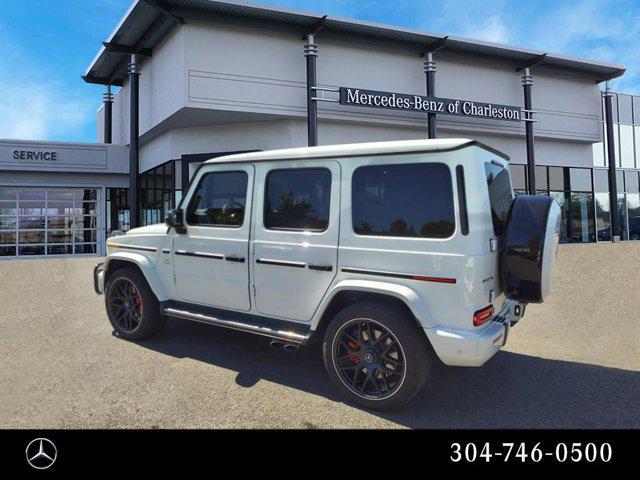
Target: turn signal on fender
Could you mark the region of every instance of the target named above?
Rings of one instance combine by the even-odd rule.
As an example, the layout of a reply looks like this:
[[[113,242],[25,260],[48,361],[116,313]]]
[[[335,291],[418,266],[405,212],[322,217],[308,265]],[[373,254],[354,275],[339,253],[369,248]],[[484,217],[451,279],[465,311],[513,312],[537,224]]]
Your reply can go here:
[[[493,318],[494,314],[494,306],[489,306],[476,312],[475,311],[473,318],[473,325],[477,327],[489,321]]]

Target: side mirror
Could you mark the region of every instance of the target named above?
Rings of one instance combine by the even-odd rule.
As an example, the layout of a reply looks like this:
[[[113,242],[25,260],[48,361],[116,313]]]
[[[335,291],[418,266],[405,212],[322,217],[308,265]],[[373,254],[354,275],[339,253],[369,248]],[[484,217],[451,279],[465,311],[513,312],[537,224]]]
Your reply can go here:
[[[169,212],[170,213],[166,216],[165,223],[169,229],[174,228],[178,234],[184,234],[188,232],[184,224],[184,215],[182,209],[176,209]]]

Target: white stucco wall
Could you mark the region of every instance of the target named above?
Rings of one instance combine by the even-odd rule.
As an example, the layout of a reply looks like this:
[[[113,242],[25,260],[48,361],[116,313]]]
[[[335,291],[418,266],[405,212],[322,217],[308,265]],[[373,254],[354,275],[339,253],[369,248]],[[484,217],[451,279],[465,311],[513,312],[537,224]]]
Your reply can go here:
[[[185,154],[292,147],[306,144],[306,107],[304,42],[295,34],[260,28],[191,20],[185,25],[175,27],[141,65],[140,97],[141,171]],[[567,72],[562,75],[541,67],[535,69],[533,99],[537,122],[534,126],[536,137],[536,160],[540,164],[592,166],[592,143],[602,140],[599,86],[591,79]],[[406,93],[425,94],[425,81],[422,60],[417,52],[365,42],[319,36],[318,80],[322,86],[346,86]],[[512,105],[522,105],[521,73],[501,60],[475,57],[445,50],[437,54],[437,92],[438,96]],[[425,114],[351,107],[320,102],[319,140],[321,144],[424,138],[426,127]],[[441,116],[438,120],[439,136],[476,138],[504,151],[517,163],[525,163],[524,126],[516,122]],[[128,85],[127,81],[114,102],[114,142],[128,143]]]

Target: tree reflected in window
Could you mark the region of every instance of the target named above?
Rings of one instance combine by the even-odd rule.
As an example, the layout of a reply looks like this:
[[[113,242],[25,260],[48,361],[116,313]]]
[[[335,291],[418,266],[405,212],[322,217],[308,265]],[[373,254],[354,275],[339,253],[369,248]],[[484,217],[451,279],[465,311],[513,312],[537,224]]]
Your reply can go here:
[[[355,170],[352,181],[352,198],[353,226],[355,233],[362,235],[401,237],[446,238],[452,235],[455,229],[452,183],[449,167],[439,163],[418,163],[414,164],[403,164],[364,166]]]

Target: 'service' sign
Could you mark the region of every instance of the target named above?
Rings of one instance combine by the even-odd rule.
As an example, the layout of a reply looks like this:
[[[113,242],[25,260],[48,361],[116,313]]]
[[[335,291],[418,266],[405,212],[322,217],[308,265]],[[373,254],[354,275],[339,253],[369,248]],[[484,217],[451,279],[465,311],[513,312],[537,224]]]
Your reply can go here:
[[[13,159],[18,160],[50,161],[57,161],[57,151],[48,151],[20,150],[14,150],[12,153]]]

